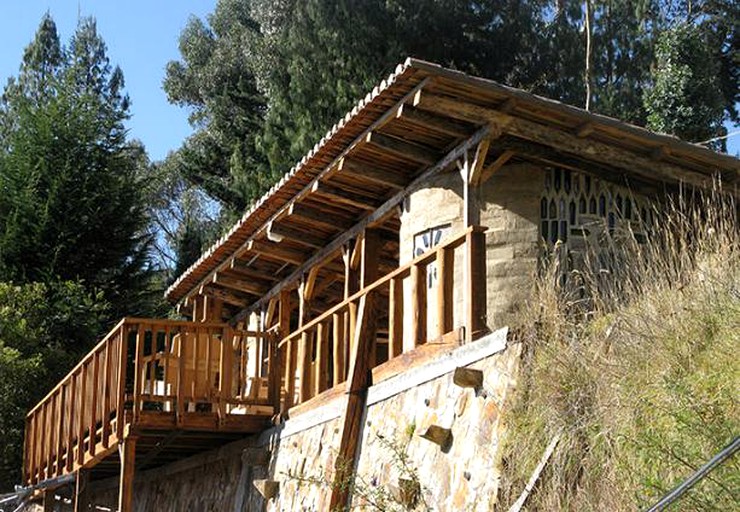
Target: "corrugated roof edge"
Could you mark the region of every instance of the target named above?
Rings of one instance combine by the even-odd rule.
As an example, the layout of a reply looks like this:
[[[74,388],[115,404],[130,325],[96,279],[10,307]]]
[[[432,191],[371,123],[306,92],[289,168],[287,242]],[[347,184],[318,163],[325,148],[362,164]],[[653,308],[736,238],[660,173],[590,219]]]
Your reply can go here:
[[[708,159],[715,159],[718,163],[738,167],[738,159],[731,155],[720,153],[699,144],[688,142],[676,136],[654,131],[614,118],[602,114],[590,112],[578,107],[499,83],[493,80],[469,75],[463,72],[443,67],[437,64],[421,60],[411,58],[406,61],[414,68],[426,71],[430,74],[455,80],[463,81],[487,88],[531,104],[535,104],[542,107],[560,111],[586,122],[590,122],[611,127],[651,141],[684,151],[698,152]]]
[[[403,63],[399,64],[391,74],[363,98],[341,119],[329,129],[325,135],[314,147],[256,202],[248,209],[237,223],[225,234],[212,244],[210,248],[203,253],[197,261],[181,274],[165,292],[164,297],[172,301],[180,300],[194,283],[185,284],[195,271],[212,259],[218,249],[225,245],[244,225],[249,219],[253,215],[265,205],[269,199],[289,184],[289,182],[303,170],[311,159],[315,157],[320,151],[331,139],[380,94],[394,84],[397,78],[418,62],[408,57]],[[194,278],[199,282],[204,276]],[[217,264],[225,260],[221,259]]]
[[[308,165],[343,128],[384,91],[396,83],[400,76],[413,69],[425,72],[430,75],[465,82],[499,92],[527,103],[562,112],[580,120],[610,127],[639,137],[658,145],[665,145],[675,151],[698,153],[704,158],[724,167],[738,168],[739,160],[732,156],[718,153],[701,145],[687,142],[674,136],[655,132],[604,115],[588,112],[580,108],[505,85],[486,78],[476,77],[429,62],[408,57],[403,63],[399,64],[391,74],[356,104],[354,108],[335,124],[317,144],[276,184],[248,209],[239,221],[224,235],[218,240],[166,290],[165,297],[172,301],[180,300],[190,289],[203,279],[212,268],[226,260],[228,256],[220,258],[215,254],[240,233],[249,219],[266,206],[271,198],[295,182],[297,178],[306,172]],[[284,203],[272,207],[277,211]]]

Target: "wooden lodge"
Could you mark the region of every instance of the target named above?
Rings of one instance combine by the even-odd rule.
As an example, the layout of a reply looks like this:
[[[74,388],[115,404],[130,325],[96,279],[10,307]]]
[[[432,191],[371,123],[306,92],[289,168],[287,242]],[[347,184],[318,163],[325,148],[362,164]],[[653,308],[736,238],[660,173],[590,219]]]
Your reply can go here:
[[[637,235],[650,227],[650,199],[683,186],[709,188],[719,180],[726,191],[737,195],[740,165],[736,158],[476,77],[410,58],[369,94],[182,276],[165,292],[183,320],[125,318],[27,415],[23,476],[29,499],[43,500],[50,511],[55,494],[71,486],[75,510],[87,510],[86,486],[90,481],[119,476],[118,511],[132,511],[133,473],[169,463],[266,429],[341,394],[345,395],[339,456],[351,461],[356,451],[358,427],[368,386],[403,372],[446,347],[469,343],[504,325],[527,295],[542,243],[560,241],[576,254],[586,241],[628,225]],[[332,489],[332,506],[347,503],[346,489]]]

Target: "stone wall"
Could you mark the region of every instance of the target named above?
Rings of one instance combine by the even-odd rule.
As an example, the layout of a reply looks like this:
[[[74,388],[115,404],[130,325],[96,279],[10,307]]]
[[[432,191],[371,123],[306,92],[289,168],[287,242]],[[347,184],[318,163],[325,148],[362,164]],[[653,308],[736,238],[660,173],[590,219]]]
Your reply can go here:
[[[506,346],[506,332],[505,328],[469,345],[441,351],[428,361],[369,388],[357,469],[358,478],[354,504],[360,506],[368,500],[389,500],[392,504],[402,502],[408,494],[406,481],[419,480],[418,505],[441,511],[489,510],[496,497],[500,472],[498,445],[503,429],[500,419],[501,409],[516,382],[520,345]],[[135,486],[135,511],[320,511],[328,509],[331,475],[338,443],[339,419],[347,398],[340,395],[324,404],[293,417],[279,427],[224,448],[137,475]],[[115,480],[93,484],[93,502],[101,509],[115,510],[117,491]],[[474,368],[483,371],[484,385],[478,390],[456,386],[452,380],[456,367]],[[422,436],[432,424],[451,431],[451,440],[442,447]],[[264,499],[258,488],[264,488],[263,480],[277,481],[279,489],[272,499]],[[257,460],[264,451],[271,453],[268,462]],[[404,510],[399,506],[389,509]]]

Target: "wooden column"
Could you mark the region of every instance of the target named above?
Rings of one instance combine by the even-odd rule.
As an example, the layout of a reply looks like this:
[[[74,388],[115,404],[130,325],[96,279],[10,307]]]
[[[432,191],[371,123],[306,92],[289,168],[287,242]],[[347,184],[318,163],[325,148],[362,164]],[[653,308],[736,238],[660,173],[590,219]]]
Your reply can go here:
[[[74,512],[80,512],[88,510],[89,506],[89,494],[88,490],[89,484],[89,474],[88,470],[80,469],[77,473],[75,481],[74,510]]]
[[[454,255],[453,250],[446,248],[437,249],[437,267],[438,271],[437,288],[437,337],[441,337],[448,332],[452,330],[453,324],[453,297],[454,275]]]
[[[371,369],[369,363],[371,348],[371,343],[375,338],[376,321],[375,292],[371,292],[360,299],[357,323],[356,341],[350,362],[350,367],[347,382],[347,405],[342,418],[340,444],[335,462],[334,477],[331,493],[329,510],[344,510],[349,504],[351,497],[348,493],[353,475],[358,447],[360,443],[362,434],[362,417],[365,409],[367,389],[371,382]]]
[[[297,363],[298,365],[298,374],[300,379],[299,396],[299,402],[303,403],[311,397],[311,370],[313,337],[311,332],[304,331],[299,342]],[[302,328],[310,319],[310,302],[313,298],[310,293],[312,291],[307,285],[306,279],[303,279],[299,288],[299,328]]]
[[[280,412],[284,415],[287,414],[288,409],[293,405],[293,401],[295,389],[295,358],[293,352],[293,342],[289,341],[283,346],[285,377],[284,376],[285,399]],[[291,305],[290,290],[284,288],[280,293],[279,316],[278,320],[279,324],[278,330],[280,339],[287,337],[290,333],[290,323]]]
[[[135,460],[136,440],[135,436],[127,435],[119,445],[119,451],[121,467],[120,468],[118,512],[133,512],[133,497],[135,470]]]
[[[466,235],[466,267],[465,272],[466,278],[465,282],[466,286],[465,292],[466,300],[466,327],[465,332],[466,342],[470,342],[482,331],[486,329],[486,295],[487,289],[485,251],[485,228],[475,227]]]
[[[466,239],[464,285],[465,337],[467,342],[472,341],[475,335],[484,328],[486,279],[485,270],[485,236],[483,230],[473,230]],[[464,192],[464,225],[469,228],[480,225],[479,185],[483,167],[490,143],[490,139],[485,139],[478,144],[473,162],[466,153],[464,164],[461,169]],[[501,133],[498,127],[493,126],[491,130],[493,139]]]
[[[347,379],[347,405],[342,418],[339,450],[336,459],[334,471],[334,481],[331,493],[329,510],[342,510],[347,507],[351,498],[348,485],[353,476],[356,457],[362,434],[362,419],[366,403],[367,389],[371,383],[371,356],[376,339],[377,323],[376,290],[363,295],[359,303],[355,331],[353,335],[354,341],[349,359],[349,369]],[[377,279],[379,257],[381,242],[377,232],[367,230],[363,238],[362,249],[360,284],[367,286]]]
[[[343,247],[343,260],[345,268],[344,281],[344,300],[359,291],[359,260],[353,257],[362,241],[358,239],[357,241],[351,241]],[[348,305],[348,309],[344,316],[344,325],[341,330],[344,336],[344,339],[341,347],[343,354],[343,369],[344,373],[339,380],[344,380],[349,364],[349,359],[352,346],[357,314],[357,305],[353,303]]]
[[[55,493],[52,489],[51,491],[45,491],[43,495],[43,508],[44,512],[53,512],[54,508],[55,501]]]
[[[394,278],[390,281],[389,288],[389,308],[388,312],[389,324],[388,328],[389,332],[389,336],[388,340],[389,346],[389,358],[395,357],[401,354],[403,349],[403,317],[404,313],[403,302],[403,280],[400,278]]]

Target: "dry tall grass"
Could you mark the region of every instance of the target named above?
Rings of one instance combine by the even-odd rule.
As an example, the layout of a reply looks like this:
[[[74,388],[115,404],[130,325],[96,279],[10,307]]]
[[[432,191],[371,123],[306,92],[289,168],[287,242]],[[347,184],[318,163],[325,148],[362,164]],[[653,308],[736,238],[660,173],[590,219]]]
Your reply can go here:
[[[704,197],[685,198],[663,208],[656,228],[645,244],[638,244],[629,233],[616,233],[591,251],[583,270],[570,272],[563,280],[556,247],[538,282],[531,307],[525,308],[519,330],[526,349],[520,388],[508,415],[500,509],[505,510],[517,498],[551,438],[560,431],[563,437],[527,504],[527,510],[627,511],[644,508],[660,498],[740,433],[740,367],[738,360],[740,333],[740,241],[737,205],[717,191]],[[676,510],[740,510],[740,463],[736,456],[685,496]]]

